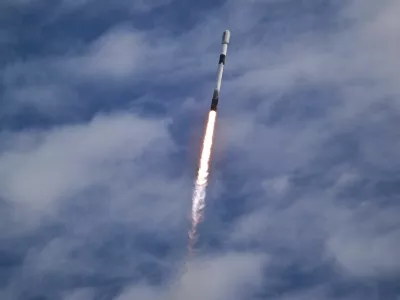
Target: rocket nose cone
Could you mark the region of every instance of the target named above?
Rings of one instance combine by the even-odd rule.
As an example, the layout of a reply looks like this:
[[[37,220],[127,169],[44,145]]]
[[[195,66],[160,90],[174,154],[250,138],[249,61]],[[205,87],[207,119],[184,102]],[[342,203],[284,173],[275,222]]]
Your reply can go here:
[[[225,44],[229,44],[230,38],[230,32],[229,30],[225,30],[222,37],[222,43]]]

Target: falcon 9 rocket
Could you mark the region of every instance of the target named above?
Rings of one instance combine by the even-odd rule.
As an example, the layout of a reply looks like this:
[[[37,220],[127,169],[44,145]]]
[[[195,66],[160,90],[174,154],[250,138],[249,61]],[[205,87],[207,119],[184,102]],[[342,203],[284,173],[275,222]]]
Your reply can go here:
[[[218,67],[216,86],[213,92],[213,95],[210,110],[217,111],[217,108],[218,104],[221,85],[222,79],[223,70],[225,63],[228,45],[229,45],[230,37],[230,32],[231,31],[227,30],[223,32],[222,40],[222,44]]]

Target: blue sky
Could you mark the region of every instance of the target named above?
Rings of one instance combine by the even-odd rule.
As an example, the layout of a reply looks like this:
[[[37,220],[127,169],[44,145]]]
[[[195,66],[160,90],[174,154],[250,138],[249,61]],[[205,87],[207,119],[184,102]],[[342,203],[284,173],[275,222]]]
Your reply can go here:
[[[187,299],[358,300],[400,300],[400,225],[398,200],[400,193],[400,124],[399,1],[347,0],[342,1],[258,0],[245,1],[121,0],[4,0],[0,5],[0,249],[0,299],[67,300]],[[190,259],[184,273],[192,191],[204,126],[214,86],[222,32],[229,28],[232,34],[223,79],[205,220],[200,226],[196,255]]]

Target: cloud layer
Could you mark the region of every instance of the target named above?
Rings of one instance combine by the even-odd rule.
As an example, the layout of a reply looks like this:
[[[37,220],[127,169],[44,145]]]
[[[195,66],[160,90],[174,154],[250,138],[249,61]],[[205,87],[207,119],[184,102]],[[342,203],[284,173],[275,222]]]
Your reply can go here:
[[[398,126],[400,88],[399,41],[397,34],[400,28],[398,1],[325,1],[263,0],[245,1],[231,0],[190,4],[182,0],[166,1],[59,1],[51,4],[44,0],[4,2],[0,7],[7,22],[0,34],[1,51],[0,150],[0,299],[57,299],[76,300],[107,299],[275,299],[279,300],[324,299],[397,299],[400,295],[400,261],[397,254],[400,243],[399,168],[400,164]],[[204,123],[215,78],[220,35],[228,27],[232,32],[221,96],[205,222],[201,223],[197,255],[189,259],[185,256],[192,187]]]

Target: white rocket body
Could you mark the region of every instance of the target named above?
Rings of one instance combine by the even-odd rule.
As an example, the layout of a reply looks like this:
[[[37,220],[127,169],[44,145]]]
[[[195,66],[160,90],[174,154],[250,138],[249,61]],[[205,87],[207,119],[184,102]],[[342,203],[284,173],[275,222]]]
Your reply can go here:
[[[212,110],[216,111],[217,109],[219,98],[220,91],[222,80],[223,71],[225,63],[227,53],[227,49],[230,41],[230,32],[231,31],[227,30],[223,33],[222,39],[222,43],[221,50],[218,67],[216,85],[215,89],[214,89],[212,101],[210,110]]]

